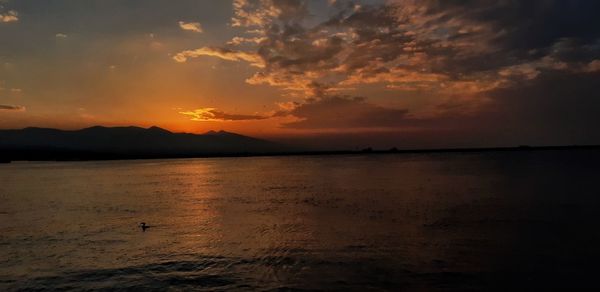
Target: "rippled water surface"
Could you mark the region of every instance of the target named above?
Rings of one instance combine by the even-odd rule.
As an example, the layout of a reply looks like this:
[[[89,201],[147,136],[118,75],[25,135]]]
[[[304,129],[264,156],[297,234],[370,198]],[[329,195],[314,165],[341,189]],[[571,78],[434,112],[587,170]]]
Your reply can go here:
[[[290,289],[353,290],[465,290],[521,288],[580,288],[592,283],[600,269],[600,152],[589,150],[454,154],[277,157],[50,163],[14,163],[0,166],[0,290],[39,289],[97,289],[128,288],[196,290],[286,290]],[[153,226],[144,232],[137,225],[142,221]]]

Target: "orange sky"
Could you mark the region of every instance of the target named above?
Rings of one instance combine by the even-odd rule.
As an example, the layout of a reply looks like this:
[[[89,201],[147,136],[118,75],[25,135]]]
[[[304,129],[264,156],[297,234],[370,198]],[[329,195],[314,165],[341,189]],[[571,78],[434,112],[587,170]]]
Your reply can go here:
[[[552,133],[573,131],[594,121],[596,104],[582,92],[574,98],[569,96],[547,97],[558,91],[546,92],[552,83],[589,91],[600,70],[600,35],[589,23],[597,19],[589,12],[597,5],[583,0],[569,4],[559,1],[518,5],[504,1],[490,1],[472,4],[438,1],[388,0],[338,1],[266,0],[201,1],[58,1],[40,3],[32,0],[0,1],[0,124],[0,128],[47,127],[73,129],[96,125],[118,125],[159,126],[178,132],[202,132],[219,129],[262,137],[320,134],[446,132],[479,134],[486,131],[519,133],[513,139],[538,133],[541,140]],[[584,115],[579,119],[562,118],[560,110],[567,108]],[[562,135],[556,140],[576,141],[581,138]],[[526,92],[527,99],[514,97]]]

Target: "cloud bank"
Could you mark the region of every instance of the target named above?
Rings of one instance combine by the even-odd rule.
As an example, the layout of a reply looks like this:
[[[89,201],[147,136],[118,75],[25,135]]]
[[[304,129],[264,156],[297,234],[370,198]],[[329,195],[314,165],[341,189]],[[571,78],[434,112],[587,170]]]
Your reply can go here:
[[[587,88],[599,74],[600,66],[600,19],[596,15],[600,8],[600,2],[581,0],[515,1],[493,0],[478,1],[430,0],[352,1],[347,0],[323,1],[327,10],[326,16],[313,10],[316,2],[299,0],[234,0],[231,26],[245,31],[224,45],[181,52],[173,58],[180,63],[194,57],[205,56],[249,63],[259,69],[245,81],[253,85],[265,85],[279,88],[285,98],[295,98],[293,108],[280,111],[277,116],[289,115],[298,118],[297,122],[286,123],[281,126],[292,128],[346,128],[419,126],[434,128],[447,127],[454,124],[462,126],[468,121],[489,120],[486,115],[493,113],[495,117],[509,116],[520,122],[512,126],[511,131],[523,131],[518,125],[540,116],[548,120],[547,125],[554,125],[557,119],[574,128],[590,125],[556,115],[548,115],[548,110],[558,108],[579,108],[577,102],[586,101],[589,110],[582,111],[589,121],[600,122],[600,105],[595,92],[577,90],[578,97],[556,88]],[[414,109],[387,108],[371,101],[377,96],[358,97],[338,93],[349,92],[373,85],[390,95],[423,97],[422,105]],[[499,122],[489,128],[502,128]],[[530,106],[533,99],[538,106]],[[526,97],[519,92],[530,92]]]

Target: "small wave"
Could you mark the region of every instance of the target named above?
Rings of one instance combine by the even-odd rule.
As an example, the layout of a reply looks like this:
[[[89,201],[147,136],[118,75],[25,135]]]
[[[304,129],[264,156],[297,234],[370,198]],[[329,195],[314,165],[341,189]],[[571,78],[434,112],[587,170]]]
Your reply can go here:
[[[14,280],[10,279],[2,280],[3,283],[8,284],[8,290],[44,290],[48,289],[57,290],[70,290],[75,288],[83,290],[99,290],[116,288],[123,289],[132,289],[159,290],[169,288],[178,288],[183,289],[192,287],[196,290],[206,290],[225,289],[234,287],[238,281],[235,277],[221,269],[217,269],[218,273],[214,273],[208,270],[218,266],[224,267],[228,264],[226,260],[218,258],[208,258],[197,261],[177,261],[110,269],[102,269],[65,272],[59,275]]]

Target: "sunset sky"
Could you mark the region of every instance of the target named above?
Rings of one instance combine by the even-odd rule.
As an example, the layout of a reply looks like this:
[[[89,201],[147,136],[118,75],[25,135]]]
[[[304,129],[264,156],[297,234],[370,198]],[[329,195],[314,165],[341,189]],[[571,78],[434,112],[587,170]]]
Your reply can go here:
[[[484,0],[476,1],[428,0],[351,1],[345,0],[162,0],[0,0],[0,128],[45,127],[75,129],[96,125],[115,126],[133,125],[145,127],[156,125],[173,131],[198,133],[221,129],[253,136],[324,145],[378,145],[382,147],[485,146],[531,144],[600,144],[600,129],[600,0],[551,1]]]

